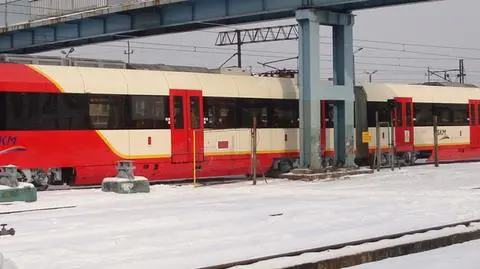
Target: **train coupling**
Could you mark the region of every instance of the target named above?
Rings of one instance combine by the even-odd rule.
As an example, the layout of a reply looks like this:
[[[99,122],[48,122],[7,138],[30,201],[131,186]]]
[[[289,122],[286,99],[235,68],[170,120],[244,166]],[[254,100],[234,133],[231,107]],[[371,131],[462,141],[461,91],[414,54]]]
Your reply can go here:
[[[15,235],[15,231],[14,228],[7,229],[4,227],[8,225],[6,224],[0,224],[1,227],[2,225],[2,229],[0,231],[0,236],[10,235],[13,236]]]

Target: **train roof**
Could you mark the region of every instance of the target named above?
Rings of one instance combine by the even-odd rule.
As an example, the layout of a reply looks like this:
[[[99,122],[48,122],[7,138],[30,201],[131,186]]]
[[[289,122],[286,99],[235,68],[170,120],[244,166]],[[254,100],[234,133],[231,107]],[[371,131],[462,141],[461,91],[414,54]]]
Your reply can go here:
[[[383,101],[397,97],[411,97],[416,102],[454,103],[467,103],[469,99],[476,99],[480,100],[480,88],[467,85],[465,87],[451,86],[428,85],[408,84],[380,83],[369,83],[362,85],[367,95],[368,101]]]
[[[40,65],[8,64],[1,64],[0,69],[0,74],[11,74],[0,79],[0,82],[9,83],[19,83],[23,85],[27,83],[38,83],[39,75],[45,78],[61,92],[70,93],[89,93],[145,95],[169,95],[170,89],[180,89],[203,90],[203,96],[239,97],[250,98],[294,99],[298,97],[298,88],[294,79],[290,78],[259,77],[236,74],[216,74],[189,72],[129,69],[80,67],[76,66]]]

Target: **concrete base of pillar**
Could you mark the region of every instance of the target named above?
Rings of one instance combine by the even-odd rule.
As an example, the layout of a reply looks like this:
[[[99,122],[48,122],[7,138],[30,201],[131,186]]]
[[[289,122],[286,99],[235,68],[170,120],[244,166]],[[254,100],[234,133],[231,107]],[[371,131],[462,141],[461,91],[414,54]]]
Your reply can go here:
[[[297,169],[293,169],[290,173],[282,174],[281,177],[286,178],[292,180],[304,180],[309,181],[314,180],[327,179],[338,178],[346,176],[365,174],[373,174],[375,170],[367,168],[339,168],[341,169],[330,168],[314,170],[308,169],[301,168]]]
[[[5,185],[0,186],[0,202],[12,202],[16,201],[33,202],[37,201],[37,191],[33,184],[28,183],[20,182],[18,186],[19,187],[13,187],[3,186]]]
[[[112,177],[105,178],[102,182],[102,191],[107,192],[112,192],[125,194],[126,193],[150,193],[150,185],[148,179],[144,177],[140,176],[135,176],[135,179],[128,179],[124,178]]]

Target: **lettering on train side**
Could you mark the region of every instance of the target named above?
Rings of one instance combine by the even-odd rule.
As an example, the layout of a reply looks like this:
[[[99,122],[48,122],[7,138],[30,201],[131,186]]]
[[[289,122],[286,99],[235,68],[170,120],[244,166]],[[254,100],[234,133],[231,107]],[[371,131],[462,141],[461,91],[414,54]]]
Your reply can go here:
[[[16,145],[17,141],[17,137],[15,136],[0,136],[0,146],[11,146]]]
[[[450,138],[447,133],[447,130],[445,129],[438,129],[437,132],[437,136],[441,137],[439,139],[439,140],[450,139]]]

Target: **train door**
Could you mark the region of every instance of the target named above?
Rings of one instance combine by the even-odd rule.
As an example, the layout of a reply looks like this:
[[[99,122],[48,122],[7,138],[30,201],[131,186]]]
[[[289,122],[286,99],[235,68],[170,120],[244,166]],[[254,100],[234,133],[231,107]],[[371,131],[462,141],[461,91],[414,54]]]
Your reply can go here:
[[[325,100],[321,100],[321,114],[320,145],[320,153],[323,158],[327,157],[331,157],[328,151],[330,145],[330,151],[332,148],[332,139],[331,135],[334,133],[330,130],[334,128],[333,124],[333,106],[331,101]]]
[[[320,153],[322,157],[325,157],[326,153],[327,145],[326,140],[327,142],[326,135],[327,132],[326,132],[328,116],[326,113],[327,113],[327,103],[325,100],[321,100],[321,124],[320,143]]]
[[[480,100],[469,100],[469,114],[470,122],[469,121],[470,128],[470,142],[471,146],[478,147],[480,147],[480,127],[479,123],[480,105]]]
[[[412,98],[397,97],[395,100],[396,104],[394,112],[395,134],[395,142],[397,151],[413,151],[414,143],[414,139],[413,106]]]
[[[204,135],[203,130],[204,126],[203,115],[203,100],[202,91],[196,90],[170,90],[170,104],[171,126],[171,144],[172,153],[171,158],[173,163],[184,163],[193,162],[193,155],[195,150],[196,161],[203,161],[204,155],[203,146],[204,148]]]

